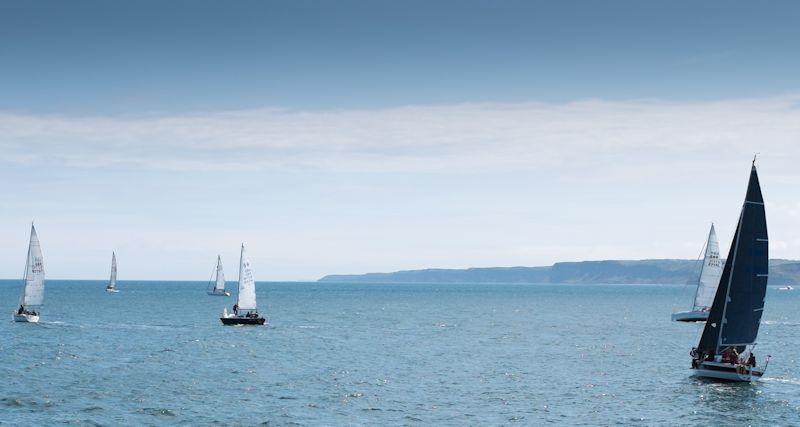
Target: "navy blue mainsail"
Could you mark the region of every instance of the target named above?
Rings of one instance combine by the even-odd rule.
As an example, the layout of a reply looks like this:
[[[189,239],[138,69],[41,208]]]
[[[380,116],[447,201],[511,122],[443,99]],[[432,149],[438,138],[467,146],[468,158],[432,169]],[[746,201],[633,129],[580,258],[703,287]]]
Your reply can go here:
[[[747,345],[755,344],[763,311],[768,277],[768,240],[766,220],[763,199],[755,165],[752,165],[747,192],[734,237],[715,296],[698,348],[702,354],[716,355],[728,347],[742,348]]]

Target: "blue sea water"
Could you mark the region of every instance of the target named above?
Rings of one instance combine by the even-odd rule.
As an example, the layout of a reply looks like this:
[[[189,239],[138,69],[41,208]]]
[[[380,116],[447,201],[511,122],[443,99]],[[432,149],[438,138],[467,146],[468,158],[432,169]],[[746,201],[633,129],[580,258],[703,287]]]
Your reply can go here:
[[[753,384],[721,384],[690,378],[688,351],[698,340],[699,327],[669,322],[671,310],[688,306],[692,291],[683,286],[627,285],[523,285],[258,283],[259,305],[269,318],[269,327],[222,327],[217,315],[235,299],[207,296],[201,282],[119,282],[119,294],[106,294],[100,281],[48,281],[41,325],[11,323],[19,291],[19,281],[1,281],[0,302],[8,314],[0,323],[0,423],[35,425],[66,423],[97,425],[141,424],[232,425],[454,424],[487,425],[506,424],[779,425],[800,425],[800,369],[796,355],[800,346],[800,293],[769,289],[760,336],[758,356],[773,355],[764,381]]]

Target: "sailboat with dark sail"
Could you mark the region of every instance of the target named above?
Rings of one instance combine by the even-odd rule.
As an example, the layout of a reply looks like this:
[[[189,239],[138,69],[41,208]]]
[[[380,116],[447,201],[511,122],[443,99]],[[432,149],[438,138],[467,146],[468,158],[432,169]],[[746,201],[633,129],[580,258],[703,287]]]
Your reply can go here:
[[[207,291],[207,295],[220,296],[230,296],[230,293],[225,290],[225,278],[223,269],[221,261],[221,256],[218,255],[218,259],[217,264],[215,270],[216,277],[214,281],[209,284],[209,288]]]
[[[106,291],[110,293],[115,293],[120,292],[116,289],[117,275],[117,265],[116,261],[115,252],[112,251],[112,260],[110,278],[108,285],[107,283]]]
[[[237,302],[233,307],[233,313],[228,313],[226,308],[224,309],[220,320],[225,325],[263,325],[267,320],[257,312],[255,281],[250,261],[246,255],[243,243],[241,249]]]
[[[20,300],[19,308],[13,313],[12,318],[15,322],[38,323],[39,319],[39,315],[33,307],[40,306],[43,304],[45,276],[43,264],[43,257],[41,247],[35,228],[32,224],[25,270],[23,281],[23,288]]]
[[[715,296],[698,346],[691,351],[693,376],[732,381],[752,381],[762,377],[769,360],[769,355],[763,365],[757,365],[754,349],[764,306],[768,276],[768,238],[764,204],[754,159],[751,170],[746,194],[736,230]]]
[[[693,322],[701,322],[707,319],[719,282],[722,272],[722,263],[720,258],[719,245],[714,226],[712,223],[705,247],[705,254],[700,273],[697,279],[696,291],[692,310],[672,314],[672,321]]]

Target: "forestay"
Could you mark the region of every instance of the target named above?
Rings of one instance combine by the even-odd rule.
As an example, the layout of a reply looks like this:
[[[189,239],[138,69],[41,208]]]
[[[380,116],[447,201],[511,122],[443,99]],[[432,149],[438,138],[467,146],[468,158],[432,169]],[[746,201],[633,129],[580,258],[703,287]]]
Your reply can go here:
[[[242,245],[240,259],[238,294],[238,299],[237,303],[239,310],[256,310],[256,301],[255,282],[253,273],[250,262],[246,255],[244,245]]]
[[[25,283],[21,300],[21,304],[25,306],[36,306],[43,304],[45,274],[43,264],[43,257],[39,240],[34,226],[32,225],[24,279]]]

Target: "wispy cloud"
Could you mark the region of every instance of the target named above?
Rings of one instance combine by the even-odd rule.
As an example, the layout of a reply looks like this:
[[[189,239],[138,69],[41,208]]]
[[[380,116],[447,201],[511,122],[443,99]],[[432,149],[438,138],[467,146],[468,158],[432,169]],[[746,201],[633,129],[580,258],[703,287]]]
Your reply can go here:
[[[329,171],[354,171],[449,172],[526,170],[533,168],[582,167],[600,162],[652,163],[657,158],[659,164],[684,163],[712,154],[721,158],[751,154],[755,149],[779,156],[795,152],[800,139],[800,93],[774,97],[710,102],[664,102],[652,100],[618,102],[593,100],[563,104],[524,103],[516,104],[467,104],[364,110],[299,111],[279,109],[262,109],[175,115],[155,115],[114,117],[41,115],[0,112],[0,152],[4,161],[24,164],[45,163],[76,167],[102,167],[112,165],[175,170],[218,170],[313,169]]]

